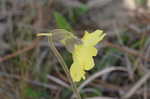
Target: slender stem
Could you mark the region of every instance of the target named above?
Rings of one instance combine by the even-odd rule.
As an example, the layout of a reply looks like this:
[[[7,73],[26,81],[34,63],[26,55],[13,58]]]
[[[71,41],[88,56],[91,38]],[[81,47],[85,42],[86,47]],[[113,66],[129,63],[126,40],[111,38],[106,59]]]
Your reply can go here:
[[[59,62],[64,70],[67,76],[67,78],[68,78],[71,85],[71,87],[73,91],[76,95],[76,97],[77,99],[81,99],[81,97],[77,88],[70,75],[69,69],[68,68],[62,57],[58,51],[53,43],[51,36],[49,36],[48,39],[48,41],[50,45],[50,47],[53,52],[57,58]]]

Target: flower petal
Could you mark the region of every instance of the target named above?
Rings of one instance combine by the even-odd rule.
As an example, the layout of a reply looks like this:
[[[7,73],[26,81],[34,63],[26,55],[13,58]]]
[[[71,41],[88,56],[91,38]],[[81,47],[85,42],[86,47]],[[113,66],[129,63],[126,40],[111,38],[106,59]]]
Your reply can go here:
[[[100,41],[104,38],[105,35],[102,30],[96,30],[96,31],[92,33],[87,33],[89,32],[85,31],[85,34],[82,39],[83,43],[87,46],[94,46]]]
[[[85,32],[85,34],[83,38],[82,37],[82,42],[84,43],[75,45],[73,52],[72,50],[73,63],[70,69],[71,76],[73,80],[74,81],[78,82],[79,81],[82,79],[85,79],[85,71],[88,70],[92,69],[94,66],[95,65],[94,62],[93,56],[96,56],[97,54],[97,50],[94,46],[100,41],[104,38],[105,34],[103,34],[103,31],[99,30],[96,31],[92,33]]]
[[[81,80],[82,78],[85,79],[85,71],[83,69],[78,63],[74,62],[71,66],[70,71],[71,76],[74,82],[77,82]]]

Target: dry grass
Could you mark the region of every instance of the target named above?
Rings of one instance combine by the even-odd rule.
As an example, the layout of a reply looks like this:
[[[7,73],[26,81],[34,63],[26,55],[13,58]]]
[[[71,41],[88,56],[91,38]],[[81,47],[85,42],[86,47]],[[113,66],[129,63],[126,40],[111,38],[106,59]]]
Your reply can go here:
[[[149,4],[150,0],[145,0],[148,2],[139,4],[128,0],[83,0],[39,0],[35,2],[35,0],[1,0],[0,3],[0,99],[69,99],[75,97],[70,89],[69,81],[53,54],[49,49],[49,46],[46,39],[37,39],[35,34],[39,32],[47,32],[52,29],[59,28],[58,23],[53,14],[57,11],[60,15],[65,16],[59,19],[60,22],[64,18],[67,20],[63,25],[70,24],[71,28],[77,36],[81,37],[84,30],[92,31],[99,28],[104,30],[107,34],[107,36],[104,41],[96,47],[101,50],[95,58],[96,65],[93,70],[88,72],[87,79],[77,84],[80,91],[81,96],[85,99],[150,99],[149,91],[150,85],[149,86],[150,43],[149,35],[150,27],[149,23],[150,21]],[[68,66],[70,66],[72,62],[71,56],[61,44],[57,43],[55,45],[59,50]],[[127,8],[126,4],[129,5]],[[139,2],[143,2],[143,0]]]

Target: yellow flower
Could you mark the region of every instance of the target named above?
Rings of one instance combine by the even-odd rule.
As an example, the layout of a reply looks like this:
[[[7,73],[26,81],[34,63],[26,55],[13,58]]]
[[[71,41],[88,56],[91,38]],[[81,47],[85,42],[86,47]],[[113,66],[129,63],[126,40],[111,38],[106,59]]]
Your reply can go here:
[[[95,45],[103,39],[106,34],[102,33],[104,32],[100,30],[96,30],[95,32],[91,33],[85,32],[85,34],[82,39],[83,44],[82,42],[82,44],[75,45],[74,51],[72,53],[73,60],[73,64],[71,65],[70,72],[71,76],[73,80],[73,81],[77,82],[81,80],[81,79],[85,79],[85,74],[86,70],[89,70],[93,68],[95,64],[94,63],[93,56],[96,56],[97,54],[97,48],[96,50]]]

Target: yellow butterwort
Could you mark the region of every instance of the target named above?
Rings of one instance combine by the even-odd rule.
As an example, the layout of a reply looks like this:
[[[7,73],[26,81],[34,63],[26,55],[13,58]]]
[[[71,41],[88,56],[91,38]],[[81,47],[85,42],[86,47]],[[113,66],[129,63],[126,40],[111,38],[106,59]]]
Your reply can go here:
[[[67,49],[68,51],[72,53],[73,61],[73,62],[70,69],[70,73],[72,78],[74,82],[77,82],[81,80],[81,79],[85,79],[85,75],[86,71],[91,69],[93,68],[95,64],[94,63],[93,56],[96,56],[97,54],[97,48],[96,50],[95,45],[103,39],[106,34],[101,30],[97,30],[91,33],[89,33],[86,31],[82,39],[80,39],[74,35],[70,32],[67,31],[63,29],[55,29],[48,33],[38,33],[37,36],[51,36],[54,41],[58,41],[64,45]]]
[[[94,63],[93,56],[96,56],[97,54],[97,49],[95,47],[96,44],[102,40],[103,40],[103,39],[106,34],[102,33],[104,32],[100,30],[97,30],[91,33],[89,33],[86,31],[82,39],[82,42],[84,43],[80,44],[76,44],[72,53],[73,60],[73,64],[71,65],[70,72],[72,78],[74,82],[77,82],[81,80],[81,79],[85,79],[85,76],[86,70],[89,70],[93,68],[95,64]]]

